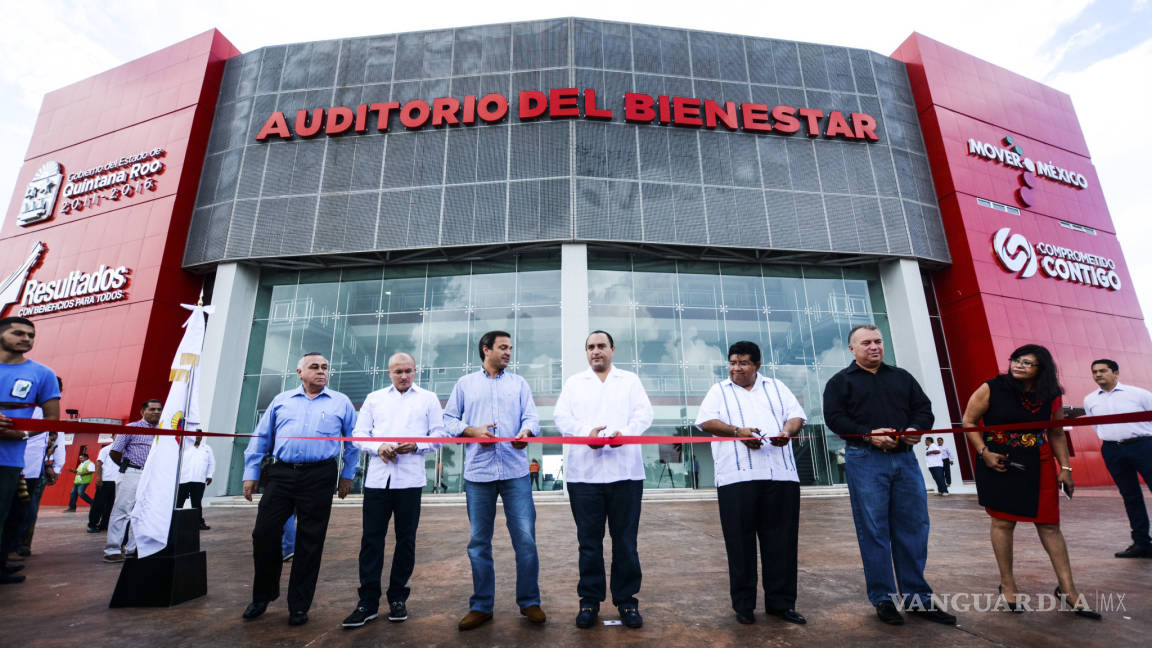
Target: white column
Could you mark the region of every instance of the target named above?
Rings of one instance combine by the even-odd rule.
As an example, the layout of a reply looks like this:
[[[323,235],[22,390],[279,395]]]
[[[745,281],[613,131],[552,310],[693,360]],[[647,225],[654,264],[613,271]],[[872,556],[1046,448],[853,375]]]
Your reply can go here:
[[[588,299],[587,244],[563,244],[561,252],[561,302],[562,372],[564,380],[588,367],[584,343],[589,332]],[[564,466],[566,466],[570,448],[566,444],[562,450]],[[564,490],[567,494],[567,477],[565,473]]]
[[[259,280],[259,269],[226,262],[217,267],[211,301],[216,310],[208,319],[201,362],[201,409],[204,429],[213,432],[231,433],[235,430],[249,340]],[[234,441],[230,438],[208,437],[206,441],[212,449],[216,459],[216,469],[212,484],[207,487],[205,496],[224,495],[228,481]]]
[[[950,420],[945,391],[940,371],[941,360],[937,355],[919,264],[913,260],[903,259],[880,264],[880,274],[891,334],[885,344],[898,366],[910,372],[932,402],[935,428],[949,428]],[[915,448],[926,484],[934,490],[934,483],[925,463],[923,441]],[[953,435],[944,434],[945,445],[952,449],[953,455],[958,457]],[[954,476],[953,483],[959,491],[961,481],[957,463],[953,463]]]
[[[561,271],[562,369],[564,379],[586,369],[588,365],[584,348],[584,342],[589,331],[588,300],[587,249],[586,244],[562,244]]]

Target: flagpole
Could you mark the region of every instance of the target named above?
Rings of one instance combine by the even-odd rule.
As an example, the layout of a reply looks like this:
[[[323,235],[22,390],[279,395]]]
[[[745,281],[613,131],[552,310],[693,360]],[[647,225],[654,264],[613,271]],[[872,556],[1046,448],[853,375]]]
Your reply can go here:
[[[180,484],[180,479],[182,466],[184,434],[177,435],[178,450],[175,485],[172,508],[175,510]],[[186,431],[186,425],[187,417],[191,403],[192,393],[193,389],[186,389],[185,400],[180,423],[181,427],[181,431]],[[197,365],[192,365],[189,369],[187,384],[192,386]]]

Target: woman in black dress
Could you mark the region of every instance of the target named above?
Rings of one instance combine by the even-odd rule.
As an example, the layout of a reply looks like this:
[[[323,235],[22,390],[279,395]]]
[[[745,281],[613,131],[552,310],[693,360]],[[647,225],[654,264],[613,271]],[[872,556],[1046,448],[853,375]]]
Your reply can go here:
[[[1013,532],[1018,521],[1035,523],[1042,544],[1050,559],[1058,579],[1057,596],[1071,602],[1077,615],[1098,619],[1099,615],[1081,601],[1074,584],[1065,540],[1059,526],[1059,489],[1063,488],[1070,498],[1074,487],[1065,431],[1059,425],[1048,428],[966,433],[971,446],[977,450],[978,459],[974,469],[980,502],[991,517],[991,540],[1000,575],[1000,590],[1008,608],[1017,612],[1017,588],[1013,571]],[[1061,394],[1063,390],[1058,381],[1058,373],[1050,352],[1042,345],[1024,345],[1011,354],[1009,371],[982,384],[969,400],[963,419],[963,427],[975,427],[982,418],[984,425],[1042,422],[1063,418]]]

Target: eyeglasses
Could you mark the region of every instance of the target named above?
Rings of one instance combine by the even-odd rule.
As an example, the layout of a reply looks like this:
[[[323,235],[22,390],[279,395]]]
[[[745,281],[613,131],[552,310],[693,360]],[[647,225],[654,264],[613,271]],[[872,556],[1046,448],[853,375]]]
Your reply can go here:
[[[1026,360],[1016,359],[1012,359],[1010,362],[1015,365],[1020,366],[1026,368],[1034,368],[1039,366],[1039,363],[1034,362]]]

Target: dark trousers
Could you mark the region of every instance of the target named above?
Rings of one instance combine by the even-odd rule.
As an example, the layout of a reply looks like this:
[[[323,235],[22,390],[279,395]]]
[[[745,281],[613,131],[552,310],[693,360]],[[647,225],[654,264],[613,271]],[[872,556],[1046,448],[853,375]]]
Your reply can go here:
[[[757,544],[758,540],[766,608],[773,610],[794,609],[797,593],[797,561],[800,490],[797,482],[785,481],[755,480],[726,485],[717,489],[720,518],[728,560],[732,606],[738,612],[749,614],[755,609],[757,596]]]
[[[281,540],[284,525],[293,512],[297,512],[297,534],[295,552],[290,574],[287,601],[290,612],[307,611],[310,607],[315,591],[332,504],[332,496],[338,479],[337,462],[333,460],[302,465],[278,463],[266,467],[266,479],[252,536],[254,561],[253,601],[271,601],[278,598],[282,565]]]
[[[415,541],[419,522],[422,487],[400,489],[364,488],[362,541],[359,557],[359,605],[373,611],[378,609],[381,596],[381,581],[388,524],[394,514],[395,520],[393,525],[396,543],[389,578],[387,598],[390,603],[407,601],[410,593],[408,581],[414,569],[415,555]]]
[[[929,467],[928,469],[935,482],[938,493],[948,493],[945,476],[945,472],[943,467]]]
[[[1113,478],[1122,497],[1131,528],[1131,538],[1135,544],[1145,547],[1152,546],[1149,519],[1138,477],[1143,477],[1146,484],[1152,489],[1152,437],[1146,437],[1139,440],[1121,444],[1104,442],[1101,451],[1106,466]]]
[[[116,482],[104,481],[101,485],[95,492],[94,503],[90,508],[88,524],[90,528],[96,528],[100,530],[107,530],[110,516],[115,499],[115,492]]]
[[[945,480],[946,485],[950,487],[952,484],[951,471],[951,467],[953,462],[949,459],[942,460],[944,472]]]
[[[603,542],[606,521],[612,538],[611,589],[613,605],[635,607],[639,603],[635,597],[641,588],[642,576],[637,547],[637,538],[643,489],[643,480],[625,480],[606,484],[568,482],[570,503],[577,529],[579,549],[579,580],[577,590],[582,607],[599,608],[599,604],[606,599],[606,584],[603,551]]]
[[[73,484],[69,499],[68,509],[75,510],[77,506],[77,498],[83,499],[90,507],[93,503],[92,498],[85,492],[89,484]]]
[[[35,523],[38,516],[38,510],[45,486],[46,486],[44,476],[36,478],[25,478],[26,483],[30,498],[25,513],[24,517],[17,530],[17,550],[27,549],[30,553],[30,548],[34,532]]]
[[[22,468],[17,466],[0,466],[0,570],[5,566],[8,553],[15,551],[17,542],[19,526],[23,519],[27,504],[19,500],[17,494]]]
[[[535,490],[539,490],[541,485],[539,472],[530,472],[530,479],[531,487]]]
[[[206,482],[186,482],[180,484],[178,488],[177,501],[176,508],[183,508],[184,504],[189,497],[191,498],[192,507],[199,510],[200,522],[204,525],[204,520],[202,510],[202,500],[206,486]]]

